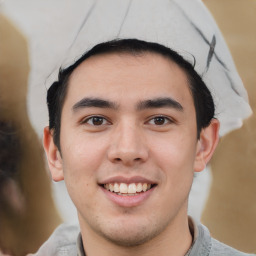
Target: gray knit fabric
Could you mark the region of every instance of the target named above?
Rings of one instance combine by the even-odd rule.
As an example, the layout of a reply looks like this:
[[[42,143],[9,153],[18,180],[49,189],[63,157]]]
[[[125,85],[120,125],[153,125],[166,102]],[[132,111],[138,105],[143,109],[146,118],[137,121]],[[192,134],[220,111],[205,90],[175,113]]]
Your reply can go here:
[[[55,230],[48,240],[41,246],[37,253],[31,255],[40,256],[76,256],[81,254],[78,254],[77,245],[77,237],[80,231],[78,226],[72,225],[63,224],[58,227]]]
[[[251,254],[243,253],[228,246],[216,240],[211,237],[209,231],[206,227],[201,224],[197,224],[197,228],[198,236],[190,252],[189,256],[245,256],[254,255],[256,254]]]
[[[85,256],[83,248],[81,236],[79,232],[79,227],[70,225],[62,224],[57,228],[51,236],[42,246],[37,253],[32,255],[39,256]],[[240,252],[212,238],[207,228],[201,224],[195,224],[193,220],[194,225],[194,229],[195,239],[192,247],[188,255],[191,256],[243,256],[256,255],[256,254],[249,254]]]

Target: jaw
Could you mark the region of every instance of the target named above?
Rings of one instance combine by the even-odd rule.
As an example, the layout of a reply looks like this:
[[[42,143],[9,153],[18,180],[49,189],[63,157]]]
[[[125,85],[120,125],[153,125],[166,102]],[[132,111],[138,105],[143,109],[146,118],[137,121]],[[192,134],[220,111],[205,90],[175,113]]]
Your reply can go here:
[[[184,230],[188,225],[181,227],[186,217],[185,210],[180,209],[184,214],[177,213],[175,210],[178,202],[170,203],[168,207],[166,202],[176,199],[174,195],[168,198],[160,196],[167,193],[166,187],[161,183],[150,183],[151,187],[145,191],[133,193],[121,193],[123,188],[120,191],[121,182],[119,182],[119,192],[110,191],[110,183],[116,184],[112,181],[110,182],[97,184],[98,190],[95,194],[95,197],[93,205],[94,209],[87,208],[83,212],[83,216],[79,216],[82,234],[85,244],[86,250],[89,243],[95,241],[99,244],[105,245],[109,248],[122,248],[122,252],[114,254],[122,254],[125,247],[127,250],[127,255],[138,255],[138,249],[143,251],[151,244],[158,244],[170,237],[171,238],[174,234],[173,230],[179,230],[180,236],[184,238]],[[91,254],[100,255],[105,255],[104,251]],[[147,255],[153,254],[149,250]],[[136,184],[136,188],[141,187]],[[127,183],[129,188],[130,183]],[[172,195],[173,193],[168,194]]]
[[[114,255],[127,255],[123,252],[126,251],[128,255],[142,255],[142,251],[146,255],[157,255],[159,252],[152,253],[156,247],[163,243],[167,242],[169,247],[172,242],[169,241],[174,234],[173,241],[177,241],[176,237],[182,238],[184,243],[184,231],[182,225],[176,223],[175,216],[173,220],[169,214],[162,215],[160,216],[152,210],[148,211],[148,207],[141,206],[137,212],[136,207],[122,209],[124,210],[115,215],[111,212],[105,216],[103,209],[100,217],[104,217],[104,223],[97,223],[100,225],[92,225],[92,222],[87,223],[87,227],[81,228],[86,249],[92,238],[93,242],[97,241],[97,247],[99,243],[107,250],[112,252],[119,249]],[[94,254],[96,255],[105,255],[105,252],[100,252]],[[171,230],[179,230],[180,235]],[[94,220],[99,221],[98,215]],[[155,211],[157,211],[156,207]]]

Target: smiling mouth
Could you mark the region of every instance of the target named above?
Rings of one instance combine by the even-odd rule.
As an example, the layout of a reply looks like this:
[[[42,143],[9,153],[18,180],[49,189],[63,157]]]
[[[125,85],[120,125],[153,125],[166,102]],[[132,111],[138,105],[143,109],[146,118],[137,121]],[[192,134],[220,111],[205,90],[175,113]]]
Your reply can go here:
[[[156,184],[144,183],[129,183],[131,184],[123,183],[109,183],[101,185],[107,190],[118,195],[127,196],[133,196],[138,195],[142,193],[146,192],[156,186]]]

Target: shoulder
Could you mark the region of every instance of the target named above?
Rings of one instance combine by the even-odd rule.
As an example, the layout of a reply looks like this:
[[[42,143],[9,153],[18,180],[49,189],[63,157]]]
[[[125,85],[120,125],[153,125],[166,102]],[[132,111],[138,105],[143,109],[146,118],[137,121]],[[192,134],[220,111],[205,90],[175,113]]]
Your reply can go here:
[[[40,256],[67,256],[65,255],[72,256],[76,256],[77,254],[77,247],[76,243],[78,235],[80,231],[79,226],[77,225],[73,225],[63,224],[58,227],[55,230],[49,238],[39,249],[35,254],[31,254],[29,255]]]
[[[198,238],[198,243],[199,243],[198,247],[202,249],[198,251],[205,252],[199,255],[219,256],[243,256],[256,255],[256,254],[250,254],[241,252],[227,245],[222,243],[211,237],[209,230],[203,225],[201,224],[197,224],[198,232],[199,233]]]
[[[211,237],[209,230],[203,225],[192,220],[194,228],[193,227],[195,240],[193,246],[189,255],[192,256],[248,256],[252,255],[256,256],[256,254],[250,254],[241,252],[229,246],[222,243]]]
[[[243,256],[256,255],[256,254],[249,254],[241,252],[233,248],[218,241],[212,238],[212,243],[211,252],[209,256]]]

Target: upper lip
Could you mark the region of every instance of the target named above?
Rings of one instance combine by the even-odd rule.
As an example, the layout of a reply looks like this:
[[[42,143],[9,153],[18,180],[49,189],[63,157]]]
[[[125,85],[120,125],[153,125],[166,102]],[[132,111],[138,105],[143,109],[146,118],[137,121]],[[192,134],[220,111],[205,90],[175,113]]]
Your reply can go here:
[[[114,176],[101,181],[102,182],[99,182],[100,185],[114,183],[124,183],[128,184],[135,183],[143,183],[152,184],[156,184],[156,182],[144,177],[138,176],[127,177],[121,176]]]

